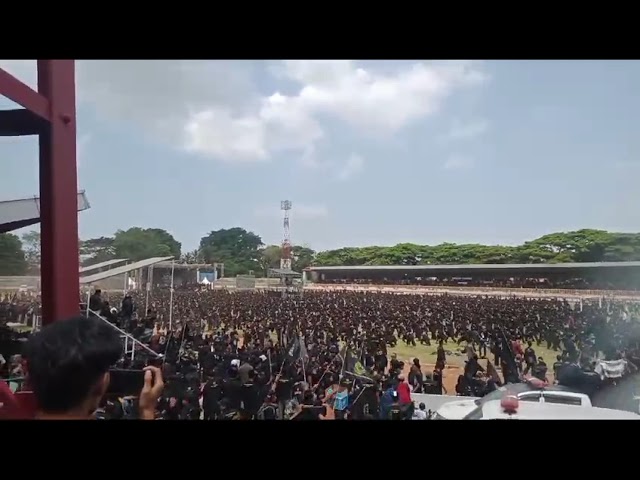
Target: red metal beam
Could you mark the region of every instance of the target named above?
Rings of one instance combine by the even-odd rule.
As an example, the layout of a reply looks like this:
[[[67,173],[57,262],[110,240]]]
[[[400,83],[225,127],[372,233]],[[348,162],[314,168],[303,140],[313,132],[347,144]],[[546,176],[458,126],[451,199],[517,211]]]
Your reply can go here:
[[[40,135],[39,148],[41,216],[41,273],[43,325],[79,314],[79,279],[77,190],[76,136],[75,73],[74,60],[38,60],[38,90],[50,108],[50,123]]]
[[[35,91],[20,81],[4,70],[0,68],[0,95],[4,96],[16,103],[20,105],[39,117],[45,120],[50,120],[50,104],[48,98]]]

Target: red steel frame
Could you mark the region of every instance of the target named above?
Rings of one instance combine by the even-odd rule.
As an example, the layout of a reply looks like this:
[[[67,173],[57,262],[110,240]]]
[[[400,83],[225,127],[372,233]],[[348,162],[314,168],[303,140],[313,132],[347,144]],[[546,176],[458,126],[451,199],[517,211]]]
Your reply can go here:
[[[0,136],[39,135],[39,184],[40,194],[42,318],[44,325],[79,314],[79,279],[76,132],[75,64],[75,60],[37,60],[38,84],[37,92],[0,68],[0,94],[25,108],[13,110],[0,110]]]

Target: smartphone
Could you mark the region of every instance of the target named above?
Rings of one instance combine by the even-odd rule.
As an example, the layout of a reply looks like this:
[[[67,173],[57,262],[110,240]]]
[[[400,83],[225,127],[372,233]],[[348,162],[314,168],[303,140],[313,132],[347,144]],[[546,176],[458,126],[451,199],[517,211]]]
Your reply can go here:
[[[114,394],[120,396],[138,396],[143,388],[144,382],[144,376],[145,372],[140,370],[110,369],[110,383],[107,392],[109,394]]]
[[[152,358],[146,363],[150,366],[154,366],[159,368],[163,368],[162,367],[164,363],[163,357],[154,357],[156,358]]]

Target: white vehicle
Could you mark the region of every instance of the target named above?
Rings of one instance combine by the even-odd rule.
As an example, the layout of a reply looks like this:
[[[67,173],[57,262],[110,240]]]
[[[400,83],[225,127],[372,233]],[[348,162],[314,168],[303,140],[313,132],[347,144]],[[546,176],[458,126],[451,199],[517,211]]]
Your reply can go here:
[[[536,379],[530,379],[528,382],[504,386],[479,399],[469,399],[462,397],[456,401],[446,403],[436,410],[431,419],[444,420],[459,420],[464,418],[479,407],[488,402],[501,400],[507,393],[515,396],[522,402],[557,404],[592,407],[589,397],[585,394],[575,392],[565,387],[554,385],[549,385]]]
[[[486,402],[464,418],[464,420],[640,420],[640,415],[631,412],[580,405],[573,405],[529,402],[520,402],[516,397],[507,394],[502,400],[494,400]]]

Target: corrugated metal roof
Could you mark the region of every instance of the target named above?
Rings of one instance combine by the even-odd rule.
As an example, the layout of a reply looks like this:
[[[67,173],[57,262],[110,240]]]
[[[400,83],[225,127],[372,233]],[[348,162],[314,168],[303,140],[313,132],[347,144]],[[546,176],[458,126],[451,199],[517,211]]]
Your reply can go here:
[[[147,267],[172,258],[174,257],[155,257],[119,267],[103,272],[80,278],[80,284],[84,285],[94,283],[115,276],[124,274],[137,269]]]
[[[640,268],[640,261],[631,261],[629,262],[601,262],[579,263],[562,263],[550,264],[546,263],[538,264],[484,264],[450,265],[384,265],[376,266],[372,265],[352,266],[325,266],[309,267],[309,271],[380,271],[444,271],[449,270],[453,271],[472,270],[564,270],[615,268]]]
[[[269,273],[274,275],[287,276],[300,277],[301,273],[296,272],[292,270],[282,269],[269,269]]]
[[[79,272],[81,273],[85,273],[94,270],[112,265],[113,265],[127,261],[127,259],[113,259],[111,260],[110,260],[80,268]]]
[[[39,197],[35,196],[34,197],[10,200],[0,202],[0,233],[2,233],[26,226],[37,224],[40,220],[40,201]],[[78,199],[78,212],[89,209],[90,205],[84,191],[80,191],[77,195]]]
[[[175,269],[192,269],[207,268],[211,268],[215,265],[211,264],[204,264],[206,263],[199,264],[195,264],[177,263],[173,264]],[[154,268],[172,268],[172,262],[168,261],[164,261],[159,263],[155,265],[154,264]]]

